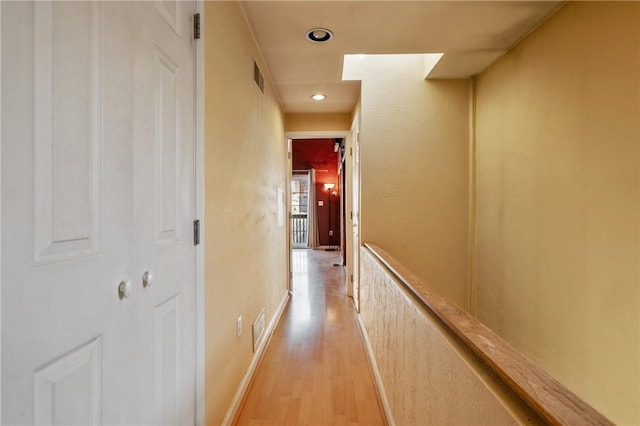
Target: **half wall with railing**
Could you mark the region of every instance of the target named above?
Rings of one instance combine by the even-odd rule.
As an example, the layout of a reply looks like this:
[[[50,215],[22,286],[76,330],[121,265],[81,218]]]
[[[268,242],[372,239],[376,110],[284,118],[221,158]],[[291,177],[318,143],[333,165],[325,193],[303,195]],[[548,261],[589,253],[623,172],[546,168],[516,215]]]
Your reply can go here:
[[[589,425],[612,425],[610,421],[465,311],[441,297],[403,265],[382,249],[373,244],[365,244],[361,249],[361,309],[359,320],[384,409],[390,424],[485,425],[536,424]]]

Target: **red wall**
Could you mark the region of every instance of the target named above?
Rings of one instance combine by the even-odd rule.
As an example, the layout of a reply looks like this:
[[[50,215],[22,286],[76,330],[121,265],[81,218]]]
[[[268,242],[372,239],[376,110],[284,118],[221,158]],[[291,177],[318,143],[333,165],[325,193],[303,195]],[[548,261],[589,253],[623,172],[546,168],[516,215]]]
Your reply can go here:
[[[331,245],[339,249],[340,243],[340,217],[339,213],[340,201],[340,182],[338,176],[338,155],[334,150],[334,139],[301,139],[292,141],[292,158],[293,170],[307,170],[311,168],[316,169],[316,210],[318,222],[319,245],[327,246]],[[324,183],[334,183],[336,187],[331,191],[337,194],[331,198],[331,228],[333,232],[333,237],[329,237],[329,195],[324,189]],[[318,201],[323,201],[324,205],[319,208],[317,204]]]

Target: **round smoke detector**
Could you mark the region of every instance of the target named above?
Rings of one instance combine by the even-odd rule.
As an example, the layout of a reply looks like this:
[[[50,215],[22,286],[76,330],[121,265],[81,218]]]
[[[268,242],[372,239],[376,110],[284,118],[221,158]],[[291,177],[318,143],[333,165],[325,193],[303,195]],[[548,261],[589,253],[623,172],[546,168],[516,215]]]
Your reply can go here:
[[[306,34],[306,38],[310,41],[316,43],[324,43],[329,41],[333,38],[333,34],[330,30],[322,28],[314,28],[309,30]]]

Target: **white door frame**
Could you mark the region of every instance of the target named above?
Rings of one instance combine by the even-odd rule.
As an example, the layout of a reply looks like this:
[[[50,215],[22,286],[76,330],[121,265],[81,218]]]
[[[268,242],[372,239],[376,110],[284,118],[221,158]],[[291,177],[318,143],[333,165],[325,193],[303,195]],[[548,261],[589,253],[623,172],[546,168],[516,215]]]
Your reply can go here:
[[[286,137],[285,140],[285,151],[287,156],[286,161],[285,180],[286,184],[285,195],[285,230],[287,237],[287,241],[286,248],[287,252],[286,256],[287,268],[287,288],[290,294],[293,290],[293,283],[292,258],[293,240],[291,222],[291,201],[292,197],[291,190],[291,181],[293,173],[292,164],[292,138]]]
[[[361,237],[361,223],[360,219],[361,215],[361,176],[359,144],[359,137],[360,131],[359,122],[359,118],[355,118],[350,131],[350,164],[349,171],[351,194],[350,193],[351,213],[351,255],[350,284],[356,312],[360,313],[360,248],[362,240]],[[354,219],[357,224],[354,226]]]
[[[292,146],[289,141],[296,139],[314,139],[337,138],[346,138],[350,131],[345,131],[338,130],[334,131],[295,131],[285,132],[286,151],[291,153],[287,161],[286,179],[287,185],[286,195],[287,209],[287,227],[288,242],[287,247],[287,260],[289,268],[288,288],[290,292],[293,291],[292,280],[292,268],[291,264],[292,244],[290,209],[291,209],[291,187],[290,183],[293,175],[292,166]]]
[[[353,142],[354,134],[353,129],[349,131],[348,135],[345,139],[345,156],[344,171],[346,180],[345,191],[345,234],[346,246],[345,253],[346,263],[347,287],[348,295],[353,298],[354,296],[353,288],[354,284],[351,279],[354,275],[354,265],[353,244],[354,240],[353,231],[353,187],[354,183],[353,174]]]
[[[204,61],[205,46],[204,15],[204,2],[200,0],[195,0],[195,12],[200,15],[201,38],[195,41],[195,105],[195,181],[196,185],[195,192],[195,219],[200,220],[200,244],[195,246],[196,256],[195,274],[196,278],[195,305],[195,331],[196,337],[195,342],[196,346],[195,351],[195,415],[196,425],[201,426],[205,425],[205,398],[204,394],[205,384],[205,312],[204,249],[205,245],[204,182],[205,159],[204,150],[204,127],[205,122],[204,105],[204,74],[205,70]]]

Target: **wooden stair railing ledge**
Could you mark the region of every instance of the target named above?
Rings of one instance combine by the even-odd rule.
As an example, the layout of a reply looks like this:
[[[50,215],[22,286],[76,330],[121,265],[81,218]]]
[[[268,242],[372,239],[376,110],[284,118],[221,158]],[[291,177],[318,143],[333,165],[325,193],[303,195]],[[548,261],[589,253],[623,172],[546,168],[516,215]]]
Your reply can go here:
[[[372,243],[364,243],[365,247],[418,299],[479,357],[527,404],[544,419],[551,424],[566,425],[613,425],[613,423],[513,347],[467,312],[438,294],[400,262],[381,248]]]

